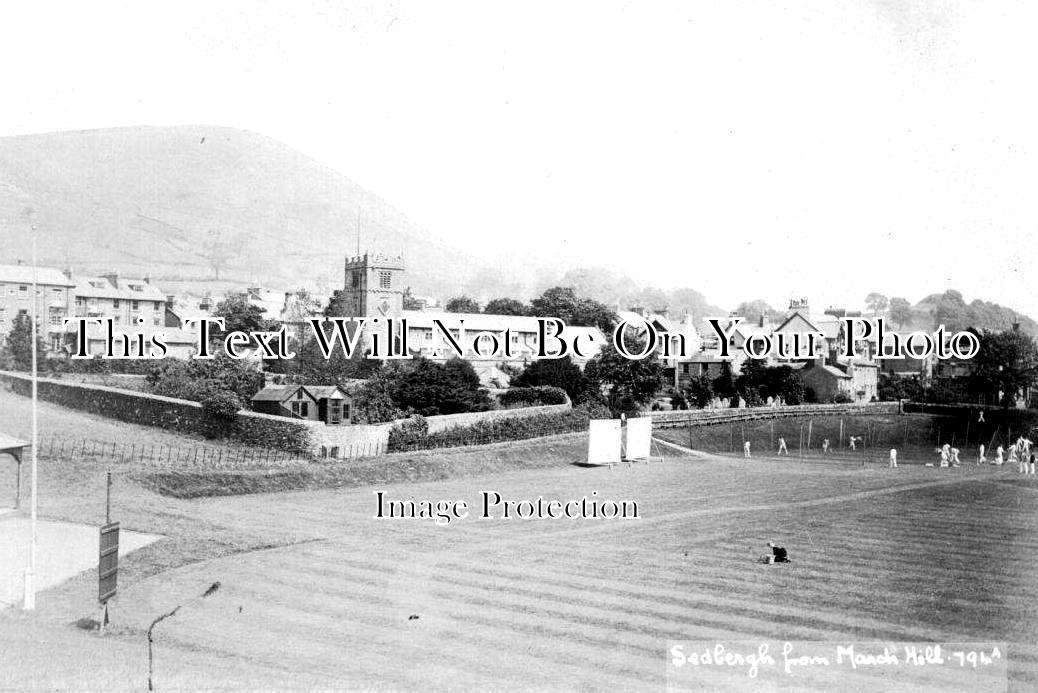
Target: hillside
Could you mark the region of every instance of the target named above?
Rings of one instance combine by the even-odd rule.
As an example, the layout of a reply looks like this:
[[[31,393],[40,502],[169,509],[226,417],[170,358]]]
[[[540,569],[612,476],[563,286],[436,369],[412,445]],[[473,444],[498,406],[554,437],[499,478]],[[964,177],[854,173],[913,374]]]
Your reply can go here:
[[[477,266],[456,249],[445,246],[374,194],[363,189],[344,176],[271,139],[250,132],[210,126],[121,128],[0,138],[0,258],[9,262],[29,256],[29,240],[19,227],[24,228],[24,211],[29,205],[38,213],[40,262],[88,273],[113,268],[129,274],[150,274],[164,285],[221,280],[216,285],[260,283],[274,287],[308,286],[326,290],[340,285],[343,255],[355,253],[359,209],[361,218],[362,248],[387,252],[407,251],[408,281],[418,292],[447,292]]]
[[[1002,331],[1011,328],[1014,323],[1019,323],[1021,330],[1038,338],[1038,322],[1028,316],[996,303],[976,299],[967,304],[959,291],[949,290],[941,294],[930,294],[912,307],[913,326],[923,329],[934,329],[940,324],[951,330],[960,330],[972,327],[979,330]]]

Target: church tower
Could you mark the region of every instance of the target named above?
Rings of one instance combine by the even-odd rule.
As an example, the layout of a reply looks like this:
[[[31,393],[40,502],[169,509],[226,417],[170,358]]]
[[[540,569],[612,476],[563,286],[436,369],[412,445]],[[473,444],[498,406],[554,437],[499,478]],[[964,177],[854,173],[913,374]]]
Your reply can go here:
[[[371,318],[400,317],[402,313],[404,288],[403,283],[404,262],[402,255],[392,256],[380,254],[366,254],[356,257],[347,257],[345,261],[343,288],[338,297],[345,317],[366,317]]]

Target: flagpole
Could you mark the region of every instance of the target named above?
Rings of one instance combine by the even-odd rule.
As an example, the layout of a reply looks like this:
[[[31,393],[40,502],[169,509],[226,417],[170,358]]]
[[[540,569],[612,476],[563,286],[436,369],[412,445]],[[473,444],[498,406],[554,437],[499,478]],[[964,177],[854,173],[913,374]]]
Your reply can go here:
[[[24,597],[23,610],[35,610],[35,592],[34,575],[36,570],[37,552],[37,474],[38,430],[37,407],[38,388],[37,341],[38,303],[37,226],[34,222],[31,227],[32,258],[33,272],[31,318],[31,336],[32,386],[31,411],[31,492],[30,499],[31,539],[28,565],[25,572]]]

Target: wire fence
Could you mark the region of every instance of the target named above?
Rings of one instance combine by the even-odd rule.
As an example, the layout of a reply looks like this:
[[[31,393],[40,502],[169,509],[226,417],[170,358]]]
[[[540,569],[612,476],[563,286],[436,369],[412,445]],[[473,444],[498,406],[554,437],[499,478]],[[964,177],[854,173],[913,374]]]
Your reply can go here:
[[[384,453],[386,444],[378,441],[365,441],[348,444],[323,446],[315,451],[297,451],[241,445],[216,444],[174,445],[155,443],[106,440],[50,435],[40,437],[39,455],[52,459],[101,458],[111,463],[178,469],[220,469],[269,468],[287,466],[324,459],[346,461],[371,457]]]
[[[686,426],[657,433],[666,439],[693,449],[717,454],[746,455],[746,442],[751,456],[786,456],[800,458],[825,458],[858,460],[864,463],[888,459],[890,448],[899,450],[899,461],[937,462],[939,448],[946,444],[959,450],[961,463],[974,462],[980,459],[980,446],[984,446],[986,459],[990,460],[998,446],[1008,447],[1015,439],[1030,434],[1031,426],[1020,421],[1011,426],[1000,422],[978,423],[962,418],[902,415],[890,417],[855,416],[850,417],[782,418],[706,425],[689,420]]]

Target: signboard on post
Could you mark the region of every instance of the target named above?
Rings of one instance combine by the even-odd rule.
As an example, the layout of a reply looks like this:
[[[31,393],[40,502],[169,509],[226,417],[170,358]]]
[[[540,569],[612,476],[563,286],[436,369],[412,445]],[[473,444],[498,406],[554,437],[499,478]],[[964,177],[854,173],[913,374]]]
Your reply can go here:
[[[99,600],[103,605],[116,594],[117,582],[119,539],[119,522],[109,522],[102,526],[100,530],[98,576],[99,580]]]

